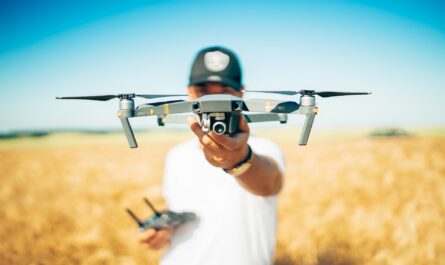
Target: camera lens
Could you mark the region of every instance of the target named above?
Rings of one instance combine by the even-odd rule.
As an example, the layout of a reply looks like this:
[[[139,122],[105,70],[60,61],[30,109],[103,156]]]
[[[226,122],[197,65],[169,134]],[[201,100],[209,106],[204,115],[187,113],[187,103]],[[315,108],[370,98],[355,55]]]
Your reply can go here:
[[[226,126],[225,123],[221,122],[216,122],[213,126],[213,131],[218,134],[224,134],[226,130]]]

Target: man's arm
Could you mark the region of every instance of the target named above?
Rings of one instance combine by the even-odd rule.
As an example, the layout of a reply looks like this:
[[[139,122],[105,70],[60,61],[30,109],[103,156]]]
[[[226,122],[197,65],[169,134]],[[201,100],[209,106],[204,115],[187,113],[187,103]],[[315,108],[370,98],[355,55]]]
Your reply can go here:
[[[274,195],[278,193],[282,188],[283,180],[282,174],[276,162],[271,158],[264,156],[258,154],[252,153],[251,166],[246,172],[240,175],[235,177],[242,187],[254,194],[264,196]]]
[[[202,131],[198,121],[189,118],[189,123],[190,127],[200,141],[205,157],[210,164],[223,169],[231,169],[241,161],[245,160],[249,152],[249,148],[247,142],[250,133],[248,125],[244,118],[240,116],[239,131],[235,136],[219,135],[213,132],[206,133]],[[240,175],[235,177],[241,186],[248,191],[256,195],[268,196],[277,194],[282,189],[283,178],[282,174],[277,164],[272,158],[257,154],[253,152],[251,160],[251,166],[247,171]]]

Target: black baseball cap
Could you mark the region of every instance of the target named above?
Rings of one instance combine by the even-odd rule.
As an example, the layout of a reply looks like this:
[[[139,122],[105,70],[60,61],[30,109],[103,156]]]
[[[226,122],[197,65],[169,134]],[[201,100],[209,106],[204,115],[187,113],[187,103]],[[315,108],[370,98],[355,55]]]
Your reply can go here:
[[[200,50],[196,56],[192,66],[189,81],[189,86],[198,85],[209,82],[216,82],[233,88],[236,90],[240,91],[242,87],[242,74],[240,64],[238,59],[234,52],[226,48],[218,46],[213,46]]]

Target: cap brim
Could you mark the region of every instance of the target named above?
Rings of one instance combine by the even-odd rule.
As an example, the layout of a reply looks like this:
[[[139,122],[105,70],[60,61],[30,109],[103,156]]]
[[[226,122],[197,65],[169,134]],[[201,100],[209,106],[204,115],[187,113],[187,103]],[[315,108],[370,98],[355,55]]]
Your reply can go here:
[[[232,79],[222,76],[217,76],[218,78],[216,79],[214,74],[210,75],[207,75],[199,77],[194,77],[192,81],[190,81],[189,86],[194,85],[200,85],[206,83],[220,83],[226,86],[232,87],[233,88],[238,91],[240,91],[242,87],[242,85],[238,82]]]

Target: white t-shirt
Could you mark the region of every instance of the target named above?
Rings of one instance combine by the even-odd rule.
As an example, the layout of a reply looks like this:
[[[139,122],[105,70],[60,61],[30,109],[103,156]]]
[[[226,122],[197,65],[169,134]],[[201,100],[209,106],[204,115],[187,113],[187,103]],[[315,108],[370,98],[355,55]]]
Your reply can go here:
[[[193,212],[198,216],[197,220],[183,225],[176,229],[173,235],[172,241],[161,260],[161,265],[204,265],[232,264],[230,265],[251,265],[272,264],[275,247],[276,223],[277,208],[276,203],[276,196],[269,196],[265,197],[254,195],[242,188],[233,176],[226,173],[220,168],[215,167],[207,162],[197,139],[193,139],[176,146],[169,151],[166,158],[164,181],[164,193],[169,209],[180,212],[185,211]],[[249,144],[255,153],[269,156],[275,160],[284,173],[284,162],[281,150],[272,142],[261,137],[250,136]]]

